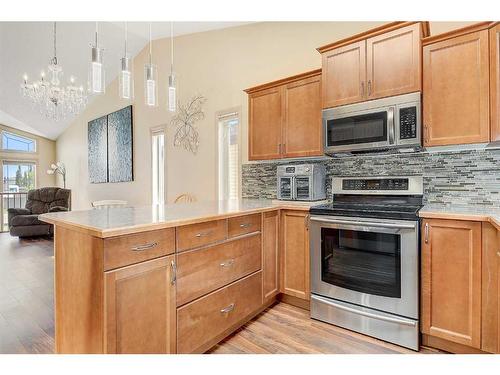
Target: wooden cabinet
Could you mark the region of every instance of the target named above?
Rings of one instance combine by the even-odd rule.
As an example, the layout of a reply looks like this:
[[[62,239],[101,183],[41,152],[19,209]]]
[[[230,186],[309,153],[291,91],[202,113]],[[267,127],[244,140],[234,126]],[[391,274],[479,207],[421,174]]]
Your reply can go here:
[[[409,26],[398,29],[375,36],[366,40],[367,71],[366,75],[367,83],[367,99],[372,99],[414,92],[421,90],[421,65],[420,22]]]
[[[438,36],[424,39],[423,56],[423,110],[424,146],[431,146],[486,142],[490,140],[489,75],[488,30],[484,29],[471,32],[464,31],[442,37]]]
[[[323,151],[321,124],[321,74],[316,74],[311,77],[292,82],[283,87],[284,102],[283,129],[282,146],[283,158],[322,155]]]
[[[482,222],[482,300],[481,309],[482,307],[481,317],[482,321],[481,326],[481,350],[489,352],[496,353],[500,352],[499,340],[500,322],[500,307],[499,303],[500,289],[500,268],[500,238],[499,231],[491,224],[487,222]]]
[[[175,282],[173,276],[174,256],[169,256],[126,267],[105,273],[105,284],[104,288],[105,302],[105,338],[104,353],[176,353],[176,323]]]
[[[310,286],[309,237],[308,222],[309,216],[307,212],[299,211],[283,210],[281,217],[281,284],[280,291],[287,295],[300,298],[306,300],[310,300]]]
[[[265,303],[279,293],[279,228],[279,221],[280,215],[278,210],[270,212],[263,213],[262,224],[262,246],[263,260],[262,264],[263,276],[263,297]]]
[[[390,96],[421,91],[421,36],[428,35],[428,23],[396,22],[384,26],[317,49],[322,55],[322,107],[327,108]]]
[[[276,159],[281,157],[282,119],[282,88],[278,86],[261,91],[253,93],[249,95],[249,160],[255,160]]]
[[[490,101],[491,123],[491,141],[500,141],[500,24],[496,23],[489,31],[490,55]]]
[[[365,100],[366,70],[366,41],[362,41],[328,51],[322,54],[322,108],[328,108],[353,103]]]
[[[421,306],[421,325],[422,333],[474,348],[480,348],[481,342],[481,222],[453,220],[427,219],[422,222],[422,251],[421,288],[422,297]]]
[[[322,146],[321,105],[321,87],[320,70],[316,70],[245,90],[249,96],[249,160],[261,160],[293,157],[322,155]]]

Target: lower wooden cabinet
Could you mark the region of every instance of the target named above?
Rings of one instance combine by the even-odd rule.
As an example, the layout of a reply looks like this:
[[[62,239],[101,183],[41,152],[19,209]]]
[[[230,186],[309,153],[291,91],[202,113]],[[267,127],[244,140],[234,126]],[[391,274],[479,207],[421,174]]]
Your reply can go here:
[[[279,220],[280,216],[279,211],[272,211],[263,214],[262,223],[262,251],[263,289],[263,295],[264,303],[276,296],[279,292],[279,227]]]
[[[421,327],[422,333],[477,349],[481,348],[481,223],[468,221],[456,220],[426,219],[423,223],[422,253],[421,286],[422,297],[421,306]]]
[[[310,277],[309,254],[309,247],[308,212],[288,210],[283,210],[281,217],[281,284],[280,291],[286,295],[300,298],[306,300],[310,300]]]
[[[141,263],[105,273],[104,282],[105,305],[104,334],[104,353],[176,353],[176,314],[175,281],[173,277],[174,255]]]

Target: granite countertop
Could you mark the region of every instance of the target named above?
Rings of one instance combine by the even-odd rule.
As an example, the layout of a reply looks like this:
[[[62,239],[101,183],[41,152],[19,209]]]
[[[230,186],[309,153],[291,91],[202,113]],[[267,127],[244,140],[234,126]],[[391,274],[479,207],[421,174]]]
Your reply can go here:
[[[171,204],[159,206],[137,206],[114,208],[95,209],[65,212],[49,213],[40,215],[39,220],[53,224],[68,227],[75,227],[92,235],[104,238],[124,234],[135,233],[147,230],[158,229],[224,218],[279,209],[292,209],[308,211],[311,206],[320,203],[316,202],[305,203],[301,202],[278,201],[254,199],[238,199],[234,200]]]
[[[487,221],[493,224],[500,231],[500,208],[496,207],[492,207],[472,205],[444,204],[426,204],[419,212],[419,216],[425,218],[435,218],[452,219],[478,221]]]

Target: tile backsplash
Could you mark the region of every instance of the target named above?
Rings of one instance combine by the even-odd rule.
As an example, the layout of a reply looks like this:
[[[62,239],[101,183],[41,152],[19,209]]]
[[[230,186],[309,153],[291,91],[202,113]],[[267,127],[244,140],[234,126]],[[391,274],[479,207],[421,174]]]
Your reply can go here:
[[[281,164],[320,163],[325,165],[327,173],[327,196],[331,198],[331,177],[397,175],[422,175],[424,179],[424,199],[426,203],[470,204],[500,207],[500,149],[479,149],[481,150],[427,151],[408,154],[370,154],[328,158],[312,160],[267,162],[244,164],[242,168],[242,197],[247,198],[263,198],[276,199],[276,178],[277,166]]]

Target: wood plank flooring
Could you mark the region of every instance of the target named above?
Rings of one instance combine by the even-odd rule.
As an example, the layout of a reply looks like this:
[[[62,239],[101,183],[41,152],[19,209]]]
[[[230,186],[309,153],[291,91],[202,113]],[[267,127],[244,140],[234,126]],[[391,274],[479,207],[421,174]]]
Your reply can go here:
[[[53,246],[52,240],[46,238],[27,240],[20,240],[11,236],[7,233],[0,233],[0,353],[54,353]],[[361,354],[370,353],[416,353],[409,350],[337,327],[310,319],[308,311],[284,303],[280,303],[268,309],[209,351],[214,354],[251,353],[338,353],[342,354],[351,353]],[[438,351],[423,348],[422,353],[434,353]]]

